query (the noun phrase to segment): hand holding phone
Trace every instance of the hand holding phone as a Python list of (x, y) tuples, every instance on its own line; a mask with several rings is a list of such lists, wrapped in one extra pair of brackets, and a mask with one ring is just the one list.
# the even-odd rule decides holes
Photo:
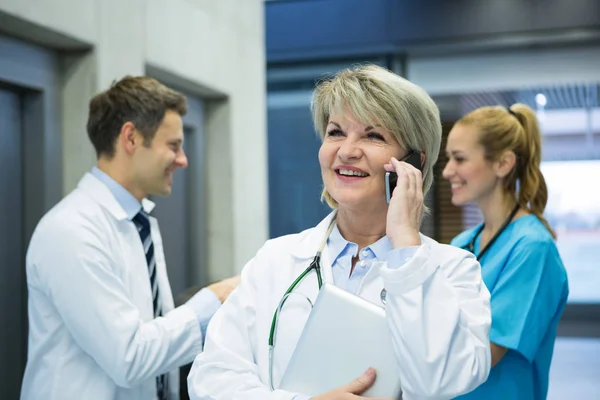
[[(397, 176), (396, 172), (386, 172), (385, 176), (386, 198), (387, 203), (389, 204), (395, 187), (397, 183)], [(420, 153), (412, 150), (410, 150), (406, 156), (400, 160), (408, 163), (422, 172), (421, 157)]]

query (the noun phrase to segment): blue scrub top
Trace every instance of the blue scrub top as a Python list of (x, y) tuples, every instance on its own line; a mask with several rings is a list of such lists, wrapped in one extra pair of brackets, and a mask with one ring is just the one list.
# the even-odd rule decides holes
[[(566, 304), (569, 290), (566, 272), (552, 236), (536, 216), (528, 215), (514, 220), (502, 233), (480, 260), (483, 280), (491, 294), (491, 306), (492, 322), (490, 334), (490, 341), (509, 350), (491, 370), (487, 381), (471, 392), (458, 399), (513, 400), (541, 400), (547, 398), (549, 373), (558, 322)], [(450, 244), (466, 249), (481, 225), (457, 235)], [(474, 254), (478, 255), (480, 251), (480, 234), (474, 245)]]

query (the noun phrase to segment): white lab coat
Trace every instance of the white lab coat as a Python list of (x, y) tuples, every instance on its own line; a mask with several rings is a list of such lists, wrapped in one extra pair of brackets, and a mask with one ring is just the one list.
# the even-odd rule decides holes
[[(358, 295), (381, 306), (380, 293), (385, 286), (387, 293), (387, 316), (400, 367), (404, 400), (421, 399), (448, 399), (471, 390), (486, 380), (491, 366), (490, 342), (488, 337), (491, 321), (489, 293), (482, 281), (479, 264), (471, 254), (458, 248), (440, 244), (422, 235), (422, 244), (413, 257), (397, 269), (387, 268), (386, 263), (374, 263), (361, 282)], [(296, 394), (280, 390), (270, 391), (268, 384), (268, 337), (274, 311), (283, 294), (290, 284), (311, 262), (329, 225), (331, 214), (316, 227), (298, 234), (281, 237), (267, 242), (243, 269), (241, 284), (231, 295), (210, 322), (204, 352), (197, 356), (188, 380), (191, 399), (230, 400), (261, 399), (292, 399)], [(276, 388), (284, 373), (310, 311), (306, 301), (299, 296), (290, 296), (279, 317), (274, 365), (274, 382)], [(316, 274), (312, 271), (294, 291), (307, 295), (313, 302), (318, 292)], [(331, 261), (325, 249), (322, 260), (323, 281), (332, 282)], [(368, 337), (362, 345), (369, 345)]]
[[(161, 238), (156, 219), (150, 217), (158, 281), (165, 317), (154, 319), (148, 268), (138, 231), (108, 188), (91, 174), (85, 174), (76, 189), (67, 196), (40, 221), (32, 237), (26, 260), (29, 306), (29, 337), (28, 360), (22, 387), (21, 399), (32, 400), (101, 400), (108, 399), (147, 400), (156, 398), (155, 376), (169, 371), (171, 399), (178, 399), (178, 367), (191, 361), (202, 350), (202, 335), (198, 320), (192, 309), (186, 305), (175, 309), (167, 275)], [(142, 206), (149, 212), (154, 204), (145, 199)]]

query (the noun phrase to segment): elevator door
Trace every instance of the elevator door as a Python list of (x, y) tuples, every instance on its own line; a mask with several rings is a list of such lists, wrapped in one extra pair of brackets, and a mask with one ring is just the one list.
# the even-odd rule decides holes
[(26, 321), (27, 317), (23, 230), (23, 178), (22, 155), (21, 102), (19, 94), (2, 86), (0, 81), (0, 311), (0, 397), (7, 400), (19, 398), (21, 380), (26, 360)]
[[(185, 169), (179, 169), (173, 174), (172, 191), (169, 197), (155, 197), (151, 200), (156, 201), (156, 207), (152, 213), (158, 220), (162, 236), (168, 275), (174, 297), (184, 291), (189, 284), (191, 255), (190, 221), (187, 216), (190, 210), (189, 187), (189, 172)], [(184, 142), (187, 142), (191, 132), (186, 127)]]
[(172, 291), (175, 298), (191, 287), (205, 284), (205, 240), (204, 203), (205, 192), (203, 155), (204, 151), (203, 138), (203, 103), (201, 99), (188, 95), (188, 112), (184, 119), (184, 148), (188, 158), (189, 167), (185, 169), (179, 169), (174, 173), (171, 195), (167, 197), (151, 196), (156, 205), (152, 213), (158, 220), (163, 240), (167, 269)]

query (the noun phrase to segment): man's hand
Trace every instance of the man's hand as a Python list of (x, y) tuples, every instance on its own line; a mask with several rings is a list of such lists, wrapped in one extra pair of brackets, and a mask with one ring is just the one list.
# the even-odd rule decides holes
[(217, 296), (223, 304), (227, 298), (234, 289), (239, 285), (240, 281), (240, 276), (238, 275), (212, 284), (207, 287), (209, 289)]
[[(365, 392), (368, 388), (372, 386), (375, 381), (376, 375), (375, 369), (369, 368), (365, 373), (348, 384), (346, 385), (328, 392), (311, 398), (311, 400), (348, 400), (371, 399), (376, 399), (360, 396), (360, 395)], [(377, 400), (390, 400), (380, 398)]]

